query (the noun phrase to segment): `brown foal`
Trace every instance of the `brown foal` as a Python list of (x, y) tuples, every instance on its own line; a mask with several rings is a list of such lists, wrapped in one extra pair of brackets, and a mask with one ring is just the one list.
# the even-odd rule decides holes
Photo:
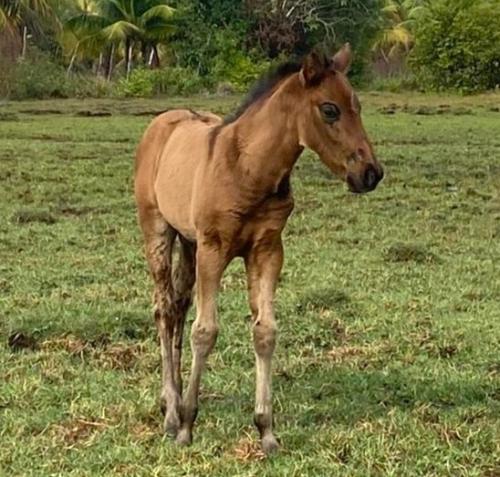
[[(361, 122), (359, 101), (345, 76), (352, 58), (349, 45), (345, 45), (332, 59), (312, 52), (301, 64), (287, 63), (260, 81), (250, 97), (233, 116), (225, 120), (209, 113), (198, 113), (188, 110), (172, 110), (155, 118), (143, 136), (136, 155), (135, 189), (140, 225), (144, 235), (146, 254), (155, 286), (154, 315), (161, 343), (162, 371), (161, 403), (165, 414), (163, 428), (181, 444), (190, 444), (198, 406), (198, 397), (202, 371), (217, 338), (216, 297), (223, 272), (233, 257), (243, 257), (246, 267), (256, 361), (255, 423), (260, 433), (263, 449), (267, 454), (278, 447), (272, 428), (271, 363), (277, 332), (273, 302), (276, 286), (283, 261), (282, 231), (293, 208), (289, 179), (293, 168), (304, 147), (311, 148), (332, 171), (346, 181), (352, 192), (366, 192), (374, 189), (384, 174)], [(191, 330), (192, 364), (188, 385), (182, 398), (181, 359), (184, 324), (195, 282), (197, 315)], [(179, 245), (178, 264), (173, 268), (172, 251), (177, 238)]]

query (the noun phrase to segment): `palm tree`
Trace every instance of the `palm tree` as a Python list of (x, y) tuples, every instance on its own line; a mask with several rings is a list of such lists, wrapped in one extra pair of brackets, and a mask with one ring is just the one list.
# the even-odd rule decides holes
[(34, 27), (38, 22), (40, 17), (48, 16), (52, 8), (53, 0), (0, 0), (0, 31), (4, 29), (9, 29), (12, 31), (18, 30), (22, 36), (22, 44), (21, 57), (25, 57), (28, 35), (28, 27)]
[(71, 17), (65, 24), (66, 30), (74, 34), (78, 39), (74, 56), (80, 47), (85, 47), (89, 48), (100, 41), (110, 46), (113, 53), (117, 46), (122, 46), (127, 76), (131, 71), (134, 48), (140, 47), (144, 62), (155, 63), (159, 62), (157, 47), (158, 43), (165, 40), (172, 31), (171, 19), (174, 9), (167, 5), (164, 0), (95, 0), (91, 2), (93, 8), (85, 10), (81, 9), (78, 14)]
[(423, 11), (425, 0), (385, 0), (381, 12), (382, 27), (372, 47), (373, 51), (381, 55), (384, 60), (388, 63), (393, 58), (400, 54), (407, 55), (415, 43), (413, 33), (416, 21)]
[[(76, 59), (93, 58), (99, 55), (99, 65), (97, 69), (99, 74), (103, 55), (102, 52), (106, 47), (105, 40), (102, 35), (102, 29), (107, 24), (99, 17), (98, 0), (72, 0), (67, 11), (60, 15), (70, 19), (65, 22), (60, 41), (65, 51), (69, 52), (70, 58), (68, 69), (68, 75), (71, 71)], [(114, 55), (114, 51), (110, 51), (110, 57)], [(111, 57), (108, 61), (112, 61)]]

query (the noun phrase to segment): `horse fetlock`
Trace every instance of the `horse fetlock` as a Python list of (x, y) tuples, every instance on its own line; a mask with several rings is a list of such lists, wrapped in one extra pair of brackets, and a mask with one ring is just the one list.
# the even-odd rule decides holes
[(258, 430), (262, 439), (266, 435), (271, 432), (272, 426), (272, 415), (270, 409), (265, 412), (255, 412), (254, 417), (254, 423)]
[(176, 437), (176, 443), (180, 445), (181, 446), (187, 446), (191, 444), (192, 442), (192, 432), (190, 428), (185, 426), (184, 426), (179, 429), (179, 430)]
[(279, 444), (273, 434), (272, 429), (272, 414), (270, 409), (263, 411), (256, 411), (254, 415), (254, 422), (259, 432), (261, 439), (261, 445), (263, 450), (266, 455), (268, 455), (274, 452), (279, 448)]
[(183, 427), (191, 428), (198, 414), (198, 405), (193, 405), (185, 404), (181, 407), (180, 412)]
[(181, 422), (178, 411), (175, 409), (171, 409), (166, 412), (164, 423), (164, 433), (172, 437), (176, 437), (179, 429), (181, 425)]
[(262, 449), (266, 455), (270, 455), (276, 452), (279, 448), (279, 443), (271, 432), (262, 437), (261, 442)]

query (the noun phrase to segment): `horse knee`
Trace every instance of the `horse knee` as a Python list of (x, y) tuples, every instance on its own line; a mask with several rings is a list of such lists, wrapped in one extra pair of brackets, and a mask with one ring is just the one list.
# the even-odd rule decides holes
[(214, 346), (217, 338), (218, 332), (218, 327), (216, 323), (205, 324), (198, 323), (196, 320), (193, 324), (191, 332), (191, 342), (193, 351), (202, 356), (206, 356), (210, 353)]
[(254, 325), (253, 332), (254, 347), (257, 355), (264, 357), (271, 356), (275, 348), (277, 335), (277, 328), (274, 320), (270, 321), (257, 320)]

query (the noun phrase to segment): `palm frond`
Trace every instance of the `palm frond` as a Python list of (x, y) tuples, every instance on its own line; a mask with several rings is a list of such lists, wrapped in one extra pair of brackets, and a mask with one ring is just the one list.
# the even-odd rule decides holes
[(145, 23), (152, 19), (156, 19), (169, 20), (174, 15), (175, 9), (166, 5), (158, 5), (152, 7), (142, 14), (140, 18), (141, 22)]
[(5, 11), (1, 8), (0, 9), (0, 31), (4, 29), (7, 25), (9, 22), (8, 23), (8, 18)]
[(174, 24), (165, 21), (157, 18), (153, 18), (147, 22), (144, 26), (142, 30), (145, 38), (151, 40), (162, 41), (166, 40), (174, 33), (176, 29)]
[(98, 0), (101, 9), (104, 15), (113, 20), (118, 21), (123, 20), (128, 21), (132, 19), (132, 14), (131, 7), (134, 0)]
[(126, 21), (122, 20), (113, 23), (102, 30), (103, 36), (108, 40), (113, 42), (116, 41), (122, 41), (135, 34), (141, 34), (141, 30), (135, 25)]
[(67, 20), (64, 25), (64, 29), (78, 33), (95, 34), (101, 31), (108, 26), (109, 26), (109, 22), (106, 18), (96, 14), (89, 14), (85, 13), (83, 14), (77, 15)]

